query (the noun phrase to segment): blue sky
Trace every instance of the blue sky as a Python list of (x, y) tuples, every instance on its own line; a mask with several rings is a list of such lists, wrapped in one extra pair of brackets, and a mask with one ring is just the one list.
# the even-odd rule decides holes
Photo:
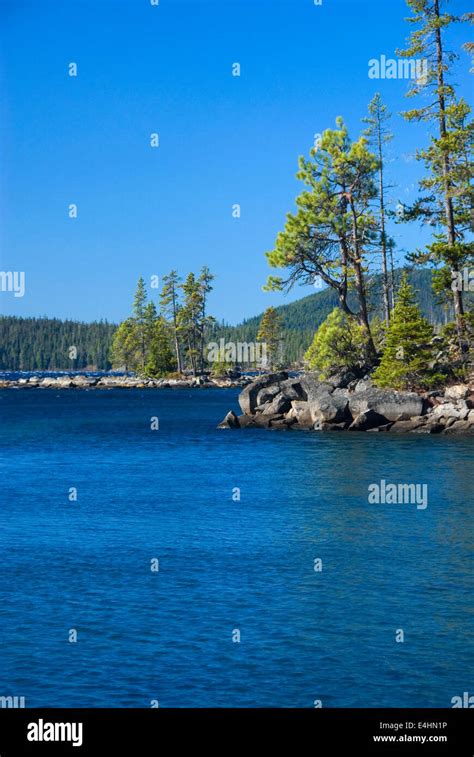
[[(426, 126), (406, 124), (398, 113), (411, 104), (404, 96), (408, 82), (401, 80), (374, 81), (368, 78), (368, 60), (383, 54), (390, 58), (409, 33), (405, 0), (324, 0), (320, 7), (311, 0), (162, 0), (154, 7), (149, 0), (0, 0), (2, 109), (1, 116), (1, 270), (26, 271), (25, 297), (15, 298), (11, 292), (0, 294), (1, 313), (118, 321), (128, 315), (137, 277), (161, 276), (176, 267), (183, 275), (206, 264), (217, 275), (209, 311), (232, 324), (272, 306), (312, 293), (311, 287), (295, 288), (289, 296), (264, 293), (261, 288), (270, 272), (264, 254), (271, 247), (301, 187), (295, 178), (298, 154), (308, 154), (315, 134), (331, 126), (341, 114), (356, 137), (369, 100), (378, 89), (394, 115), (390, 163), (392, 205), (413, 199), (421, 169), (412, 156), (427, 140)], [(470, 28), (459, 24), (450, 36), (451, 48), (461, 53), (455, 79), (465, 97), (469, 90), (469, 56), (459, 48), (470, 36)], [(395, 227), (400, 256), (424, 239), (418, 227)], [(448, 7), (454, 14), (470, 10), (466, 0), (451, 0)], [(150, 133), (159, 132), (160, 148), (150, 148)], [(78, 219), (68, 218), (69, 203), (77, 203)], [(68, 76), (68, 63), (77, 62), (78, 77)], [(233, 203), (241, 204), (241, 219), (232, 218)], [(241, 64), (241, 77), (232, 77), (232, 63)]]

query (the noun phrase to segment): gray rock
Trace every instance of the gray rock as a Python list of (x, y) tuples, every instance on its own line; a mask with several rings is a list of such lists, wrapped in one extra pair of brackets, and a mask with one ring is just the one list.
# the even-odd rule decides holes
[(320, 382), (312, 376), (308, 375), (303, 378), (301, 382), (303, 390), (306, 394), (312, 424), (325, 422), (330, 423), (338, 423), (349, 419), (348, 406), (348, 398), (339, 392), (335, 393), (334, 385), (328, 382)]
[(432, 411), (432, 415), (438, 419), (442, 417), (449, 418), (454, 418), (457, 420), (464, 420), (468, 417), (470, 410), (465, 400), (459, 400), (456, 402), (447, 402), (437, 405)]
[(306, 428), (313, 428), (313, 423), (309, 406), (308, 402), (297, 400), (293, 400), (292, 403), (292, 407), (288, 414), (288, 417), (294, 417), (299, 426)]
[(332, 423), (339, 423), (349, 419), (348, 409), (349, 405), (349, 401), (345, 396), (330, 394), (325, 392), (309, 401), (308, 402), (310, 412), (313, 423), (321, 422)]
[(427, 424), (427, 416), (419, 416), (409, 419), (405, 419), (405, 418), (398, 420), (392, 425), (390, 430), (395, 433), (401, 433), (410, 432), (415, 430)]
[(264, 415), (281, 414), (288, 412), (291, 408), (291, 400), (279, 393), (273, 400), (273, 401), (267, 404), (262, 411)]
[(292, 378), (287, 380), (280, 383), (280, 389), (283, 395), (287, 398), (291, 400), (306, 400), (307, 396), (301, 384), (300, 379)]
[(354, 392), (357, 393), (363, 392), (368, 390), (372, 388), (372, 381), (367, 377), (358, 381), (354, 388)]
[(256, 406), (257, 408), (262, 405), (264, 405), (272, 401), (276, 395), (280, 393), (280, 384), (276, 384), (264, 388), (259, 391), (257, 395), (256, 402)]
[(255, 426), (255, 416), (241, 415), (237, 417), (238, 425), (239, 423), (239, 428), (245, 428), (249, 426)]
[(445, 389), (444, 396), (449, 399), (456, 400), (465, 400), (470, 393), (469, 387), (465, 384), (456, 384)]
[(254, 415), (257, 405), (257, 399), (259, 392), (263, 389), (287, 380), (289, 375), (285, 372), (267, 374), (259, 377), (253, 381), (243, 389), (239, 396), (239, 404), (244, 414), (249, 415)]
[(285, 417), (281, 414), (276, 413), (264, 415), (263, 412), (252, 416), (253, 425), (266, 428), (270, 427), (273, 422), (279, 420), (281, 420)]
[(296, 421), (295, 419), (286, 417), (281, 418), (270, 421), (270, 428), (280, 429), (284, 430), (288, 430)]
[(382, 416), (388, 421), (395, 421), (403, 414), (405, 417), (410, 418), (424, 414), (424, 403), (422, 397), (415, 393), (403, 392), (374, 388), (370, 388), (363, 391), (357, 392), (350, 397), (349, 404), (349, 410), (354, 418), (368, 410), (372, 410)]
[(385, 426), (387, 423), (387, 418), (372, 409), (368, 409), (358, 415), (350, 425), (349, 430), (367, 431), (376, 427)]
[(355, 374), (350, 371), (346, 371), (334, 375), (328, 378), (328, 382), (332, 384), (336, 389), (343, 389), (347, 388), (350, 384), (356, 380)]
[(445, 429), (444, 434), (470, 433), (474, 433), (474, 426), (466, 420), (455, 420), (455, 422), (447, 428)]
[(348, 426), (348, 422), (338, 423), (329, 423), (322, 421), (317, 421), (312, 428), (316, 431), (341, 431), (345, 430)]
[(218, 426), (217, 428), (221, 429), (234, 428), (240, 428), (239, 422), (237, 417), (233, 411), (229, 411), (223, 420)]

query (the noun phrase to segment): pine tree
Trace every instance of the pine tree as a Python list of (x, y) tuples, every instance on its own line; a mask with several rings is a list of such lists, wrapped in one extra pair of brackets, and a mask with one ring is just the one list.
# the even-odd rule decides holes
[(161, 311), (164, 316), (168, 318), (171, 324), (175, 350), (176, 355), (177, 369), (178, 373), (182, 373), (182, 366), (181, 349), (179, 341), (178, 324), (179, 300), (179, 294), (178, 290), (181, 282), (180, 278), (174, 269), (169, 274), (163, 277), (163, 288), (160, 297), (160, 301)]
[[(403, 57), (423, 56), (427, 68), (426, 75), (419, 78), (408, 93), (409, 97), (428, 94), (428, 104), (404, 113), (406, 120), (435, 124), (438, 136), (432, 138), (428, 148), (418, 152), (418, 159), (423, 160), (430, 172), (429, 176), (420, 182), (420, 187), (430, 193), (418, 200), (406, 215), (407, 220), (418, 219), (444, 227), (443, 233), (436, 235), (435, 242), (427, 248), (426, 252), (413, 255), (409, 258), (419, 263), (428, 262), (447, 265), (451, 279), (455, 279), (472, 254), (472, 245), (464, 242), (464, 237), (470, 226), (470, 215), (474, 194), (471, 184), (473, 173), (472, 152), (474, 128), (469, 116), (471, 111), (465, 100), (457, 97), (454, 87), (448, 80), (450, 66), (458, 56), (445, 49), (445, 32), (453, 23), (465, 20), (469, 17), (457, 17), (441, 10), (444, 0), (406, 0), (414, 15), (407, 20), (418, 27), (410, 35), (407, 49), (399, 52)], [(464, 307), (462, 289), (451, 288), (455, 315), (459, 338), (461, 343), (464, 327)]]
[(385, 344), (380, 364), (373, 374), (373, 381), (377, 386), (398, 389), (411, 389), (431, 385), (436, 378), (432, 374), (432, 366), (434, 359), (434, 350), (429, 341), (433, 338), (433, 329), (426, 319), (422, 316), (414, 297), (413, 289), (408, 282), (406, 272), (401, 279), (395, 306), (392, 312), (391, 321), (386, 333)]
[(269, 307), (264, 313), (262, 317), (257, 335), (257, 340), (266, 344), (266, 351), (267, 367), (272, 370), (278, 362), (278, 352), (282, 334), (281, 335), (282, 320), (274, 307)]
[(362, 120), (369, 125), (365, 133), (371, 145), (373, 144), (378, 161), (378, 196), (380, 236), (380, 246), (382, 266), (383, 295), (385, 320), (388, 325), (390, 320), (391, 300), (391, 283), (388, 271), (388, 253), (393, 256), (393, 251), (389, 244), (386, 231), (386, 209), (384, 176), (385, 172), (385, 145), (393, 139), (393, 134), (387, 129), (387, 123), (391, 117), (386, 105), (382, 101), (380, 93), (376, 94), (368, 105), (369, 116)]
[[(364, 260), (368, 248), (374, 243), (374, 231), (378, 225), (369, 206), (378, 193), (375, 180), (378, 164), (377, 158), (368, 150), (366, 137), (362, 136), (358, 141), (352, 142), (342, 118), (337, 118), (335, 130), (328, 129), (323, 134), (318, 145), (311, 150), (309, 161), (300, 156), (299, 163), (300, 169), (297, 176), (308, 187), (297, 197), (297, 214), (288, 214), (284, 231), (278, 234), (274, 250), (266, 254), (271, 267), (289, 269), (290, 273), (286, 280), (270, 275), (265, 289), (289, 289), (297, 282), (310, 285), (318, 275), (325, 284), (336, 291), (340, 307), (349, 315), (355, 315), (366, 332), (368, 353), (374, 360), (376, 352), (370, 330), (364, 270)], [(356, 290), (358, 308), (354, 313), (347, 300), (351, 286)]]
[(147, 294), (144, 280), (141, 276), (138, 281), (133, 304), (133, 315), (136, 328), (137, 343), (139, 357), (138, 364), (138, 369), (143, 372), (146, 361), (146, 308)]
[(200, 332), (201, 336), (200, 341), (200, 364), (201, 372), (204, 372), (204, 345), (206, 332), (215, 320), (211, 317), (207, 316), (207, 296), (212, 290), (211, 282), (214, 280), (215, 276), (212, 274), (207, 266), (203, 266), (200, 273), (199, 279), (199, 283), (201, 291), (202, 302), (201, 319), (201, 325)]
[(200, 283), (196, 278), (194, 273), (189, 273), (181, 287), (184, 295), (184, 302), (178, 313), (177, 321), (178, 327), (178, 332), (181, 336), (185, 344), (186, 355), (189, 361), (193, 375), (195, 376), (197, 372), (197, 363), (200, 353), (201, 331), (202, 297), (202, 292)]

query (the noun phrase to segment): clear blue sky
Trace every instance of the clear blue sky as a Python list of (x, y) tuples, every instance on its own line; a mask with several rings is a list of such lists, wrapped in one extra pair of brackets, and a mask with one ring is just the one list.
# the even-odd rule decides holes
[[(320, 7), (311, 0), (161, 0), (157, 8), (145, 0), (0, 0), (1, 50), (1, 269), (26, 272), (26, 292), (23, 299), (0, 293), (2, 313), (118, 321), (127, 316), (138, 276), (162, 275), (175, 267), (183, 274), (207, 264), (217, 276), (209, 307), (214, 316), (234, 323), (274, 305), (312, 293), (311, 287), (294, 289), (290, 296), (263, 293), (261, 287), (270, 271), (263, 253), (271, 248), (300, 188), (295, 176), (298, 155), (309, 153), (314, 134), (334, 125), (335, 117), (342, 114), (355, 137), (369, 100), (378, 89), (394, 114), (390, 172), (400, 186), (392, 190), (393, 202), (413, 199), (420, 169), (412, 155), (427, 139), (426, 127), (407, 124), (397, 114), (411, 103), (405, 99), (406, 80), (373, 81), (368, 78), (368, 60), (402, 47), (409, 30), (405, 0), (324, 0)], [(469, 85), (469, 57), (459, 48), (470, 36), (469, 26), (459, 25), (451, 36), (451, 47), (461, 53), (456, 79), (466, 97)], [(395, 234), (400, 250), (413, 248), (421, 239), (419, 228), (396, 227)], [(453, 13), (469, 11), (468, 0), (452, 0), (448, 7)], [(160, 134), (160, 148), (148, 146), (151, 132)], [(68, 219), (69, 203), (78, 205), (78, 219)], [(78, 78), (68, 76), (68, 63), (77, 62)], [(241, 63), (241, 78), (230, 75), (233, 62)], [(241, 219), (232, 219), (231, 206), (241, 204)]]

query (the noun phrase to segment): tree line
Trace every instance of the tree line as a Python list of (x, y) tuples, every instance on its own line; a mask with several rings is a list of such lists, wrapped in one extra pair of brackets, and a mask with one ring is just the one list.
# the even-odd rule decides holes
[[(46, 370), (89, 369), (108, 370), (112, 367), (112, 341), (118, 325), (105, 322), (84, 323), (45, 318), (20, 318), (13, 316), (2, 316), (0, 320), (0, 370)], [(339, 302), (333, 289), (326, 288), (301, 299), (276, 308), (276, 312), (281, 319), (280, 338), (282, 345), (282, 360), (285, 367), (302, 367), (305, 353), (311, 344), (315, 332)], [(452, 302), (442, 301), (432, 290), (432, 272), (426, 268), (411, 268), (408, 272), (409, 281), (415, 291), (416, 301), (422, 313), (438, 332), (453, 319)], [(241, 324), (233, 325), (212, 320), (208, 324), (205, 340), (217, 342), (252, 343), (256, 342), (262, 319), (262, 314), (244, 320)], [(367, 277), (368, 305), (370, 318), (384, 319), (384, 306), (382, 292), (382, 274), (373, 274)], [(176, 343), (173, 337), (173, 331), (168, 328), (166, 332), (173, 360), (172, 371), (177, 370)], [(396, 291), (401, 279), (402, 271), (397, 268), (393, 274)], [(474, 303), (474, 293), (467, 293), (465, 297), (470, 308)], [(348, 301), (351, 307), (355, 306), (355, 292), (349, 292)], [(71, 358), (71, 348), (74, 344), (77, 349), (77, 358)], [(116, 366), (125, 366), (118, 354)], [(171, 291), (171, 310), (173, 310), (173, 295)]]

